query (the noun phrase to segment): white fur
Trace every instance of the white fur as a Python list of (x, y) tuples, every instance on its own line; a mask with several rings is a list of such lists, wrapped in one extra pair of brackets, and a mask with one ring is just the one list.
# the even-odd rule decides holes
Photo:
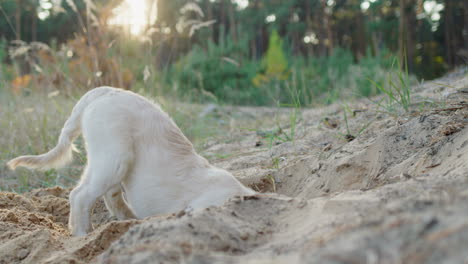
[(194, 209), (223, 204), (228, 199), (236, 195), (250, 195), (256, 193), (245, 187), (227, 171), (214, 167), (195, 152), (192, 145), (172, 120), (160, 107), (141, 96), (131, 92), (109, 87), (98, 87), (86, 93), (75, 106), (71, 115), (63, 127), (57, 146), (47, 153), (36, 156), (24, 156), (13, 159), (7, 164), (13, 169), (19, 166), (43, 169), (62, 165), (71, 159), (72, 142), (82, 132), (85, 140), (88, 156), (88, 163), (80, 183), (70, 194), (70, 204), (71, 208), (69, 225), (73, 235), (83, 236), (92, 229), (90, 222), (90, 212), (97, 199), (103, 196), (108, 209), (120, 219), (139, 218), (160, 214), (176, 212), (187, 208)]

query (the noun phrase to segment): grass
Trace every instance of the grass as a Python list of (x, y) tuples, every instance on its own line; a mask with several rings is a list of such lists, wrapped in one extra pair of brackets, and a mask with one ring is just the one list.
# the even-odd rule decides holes
[(271, 131), (261, 133), (260, 131), (257, 131), (257, 135), (258, 133), (268, 140), (268, 147), (271, 148), (273, 144), (277, 142), (281, 143), (290, 142), (295, 142), (297, 124), (298, 124), (300, 117), (301, 104), (300, 99), (300, 91), (298, 91), (297, 87), (293, 88), (289, 85), (287, 85), (288, 91), (292, 100), (292, 104), (282, 104), (278, 102), (278, 110), (285, 107), (289, 108), (288, 123), (288, 129), (283, 128), (278, 113), (275, 116), (275, 120), (276, 128)]
[(346, 127), (346, 134), (345, 134), (338, 132), (338, 135), (345, 140), (349, 142), (353, 140), (361, 134), (364, 130), (368, 128), (373, 121), (374, 120), (371, 120), (365, 124), (356, 132), (352, 132), (350, 128), (349, 127), (348, 121), (348, 117), (347, 113), (353, 113), (349, 107), (350, 106), (345, 105), (343, 109), (343, 115)]
[[(350, 142), (354, 140), (356, 138), (368, 128), (374, 120), (375, 119), (372, 119), (365, 123), (364, 125), (360, 126), (358, 130), (351, 129), (349, 125), (349, 119), (348, 114), (352, 118), (356, 117), (356, 111), (351, 109), (348, 104), (343, 104), (342, 106), (343, 118), (345, 126), (346, 131), (344, 133), (340, 132), (337, 132), (337, 137), (347, 141)], [(328, 118), (323, 118), (322, 120), (326, 121), (327, 119)]]
[(356, 136), (353, 135), (349, 128), (348, 120), (347, 116), (347, 112), (349, 108), (347, 105), (343, 112), (345, 124), (346, 125), (346, 129), (347, 133), (344, 135), (343, 136), (347, 141), (351, 141), (355, 139)]
[[(15, 96), (8, 92), (4, 91), (0, 91), (0, 127), (2, 130), (2, 136), (0, 139), (0, 160), (3, 165), (10, 159), (19, 155), (44, 153), (55, 145), (59, 133), (67, 116), (74, 104), (74, 100), (70, 98), (60, 96), (52, 97), (48, 97), (47, 94), (40, 94), (21, 97)], [(62, 182), (55, 182), (61, 172), (53, 170), (44, 172), (32, 171), (25, 169), (20, 169), (14, 174), (8, 171), (3, 166), (0, 170), (2, 183), (0, 187), (5, 190), (20, 191), (26, 191), (29, 186), (45, 186), (62, 185)], [(18, 184), (14, 184), (17, 179)]]
[[(411, 100), (411, 90), (410, 77), (408, 73), (407, 63), (404, 64), (405, 69), (401, 71), (401, 64), (399, 60), (395, 59), (389, 72), (384, 82), (377, 82), (373, 80), (369, 79), (369, 81), (385, 96), (379, 101), (374, 102), (378, 107), (382, 111), (395, 116), (399, 115), (402, 109), (406, 113), (410, 112)], [(396, 64), (396, 70), (395, 67), (395, 62)]]

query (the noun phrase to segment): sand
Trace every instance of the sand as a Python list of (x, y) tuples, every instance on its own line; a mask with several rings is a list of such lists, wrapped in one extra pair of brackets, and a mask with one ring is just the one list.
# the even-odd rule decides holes
[[(94, 232), (82, 238), (70, 237), (67, 225), (69, 211), (68, 196), (70, 190), (59, 187), (35, 190), (26, 194), (0, 193), (0, 263), (289, 263), (468, 263), (468, 92), (468, 77), (458, 75), (423, 84), (413, 88), (415, 106), (424, 101), (444, 101), (435, 107), (400, 116), (393, 116), (376, 111), (375, 105), (365, 100), (348, 105), (348, 130), (344, 118), (342, 103), (322, 108), (301, 110), (301, 118), (293, 141), (284, 142), (277, 138), (271, 142), (264, 136), (268, 131), (241, 131), (228, 141), (212, 142), (205, 147), (202, 154), (211, 158), (214, 164), (229, 170), (244, 183), (262, 193), (249, 197), (235, 197), (224, 205), (191, 212), (152, 217), (140, 220), (118, 221), (110, 216), (101, 201), (96, 205), (93, 215)], [(228, 110), (256, 118), (269, 118), (271, 112), (243, 107)], [(287, 134), (291, 128), (285, 123), (283, 129)]]

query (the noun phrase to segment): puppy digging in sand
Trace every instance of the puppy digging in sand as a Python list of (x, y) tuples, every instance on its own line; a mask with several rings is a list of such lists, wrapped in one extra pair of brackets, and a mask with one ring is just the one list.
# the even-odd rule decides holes
[(202, 157), (196, 153), (191, 143), (172, 120), (160, 107), (141, 96), (131, 92), (109, 87), (99, 87), (88, 92), (79, 100), (62, 129), (57, 145), (47, 153), (35, 156), (20, 156), (7, 163), (12, 170), (19, 166), (40, 169), (47, 169), (62, 166), (72, 159), (73, 140), (82, 133), (86, 143), (88, 162), (79, 184), (70, 194), (70, 211), (69, 226), (73, 235), (81, 236), (91, 231), (90, 217), (91, 209), (98, 198), (102, 196), (109, 211), (119, 219), (140, 218), (161, 214), (176, 212), (187, 208), (196, 209), (222, 204), (231, 197), (238, 195), (253, 195), (254, 191), (245, 187), (227, 171), (212, 166)]

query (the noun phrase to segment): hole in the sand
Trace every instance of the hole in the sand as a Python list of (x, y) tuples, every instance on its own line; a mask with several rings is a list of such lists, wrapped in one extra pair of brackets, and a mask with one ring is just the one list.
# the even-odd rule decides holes
[(249, 187), (258, 192), (262, 193), (271, 192), (276, 192), (277, 190), (276, 184), (277, 185), (272, 177), (267, 177), (269, 176), (262, 178), (259, 182), (249, 185)]

